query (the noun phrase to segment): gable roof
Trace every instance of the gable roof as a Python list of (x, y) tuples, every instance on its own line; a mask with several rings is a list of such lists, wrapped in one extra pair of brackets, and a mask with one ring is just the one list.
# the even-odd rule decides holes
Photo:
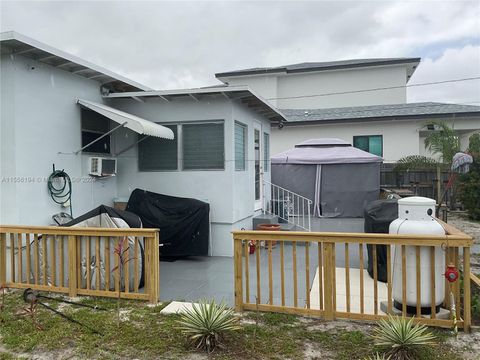
[(430, 102), (423, 102), (421, 103), (415, 103), (384, 105), (316, 109), (283, 109), (280, 111), (284, 114), (288, 121), (285, 125), (320, 123), (341, 123), (391, 120), (405, 120), (418, 119), (459, 117), (480, 116), (480, 106), (454, 104)]
[(9, 31), (0, 33), (0, 53), (7, 54), (20, 55), (61, 69), (89, 79), (95, 80), (108, 87), (114, 92), (151, 90), (151, 88), (136, 82), (104, 68), (45, 44), (14, 31)]
[(215, 74), (216, 78), (220, 78), (251, 75), (259, 75), (279, 73), (298, 73), (347, 69), (359, 68), (363, 67), (382, 66), (405, 64), (408, 64), (407, 79), (410, 78), (413, 73), (420, 62), (421, 58), (372, 58), (370, 59), (357, 59), (323, 62), (307, 62), (281, 66), (273, 67), (260, 67), (238, 70), (219, 73)]
[(242, 85), (238, 86), (217, 86), (200, 88), (165, 90), (159, 90), (138, 92), (113, 93), (104, 97), (108, 99), (123, 98), (130, 98), (142, 101), (142, 98), (153, 97), (160, 98), (166, 102), (169, 102), (179, 98), (189, 98), (198, 102), (213, 96), (221, 96), (230, 101), (238, 101), (255, 112), (267, 118), (272, 122), (285, 122), (287, 119), (282, 112), (273, 106), (252, 90), (247, 86)]

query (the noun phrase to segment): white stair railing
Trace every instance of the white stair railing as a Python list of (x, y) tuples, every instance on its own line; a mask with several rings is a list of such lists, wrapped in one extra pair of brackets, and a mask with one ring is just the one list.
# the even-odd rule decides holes
[(305, 197), (274, 184), (265, 180), (263, 182), (263, 205), (262, 210), (264, 214), (268, 214), (278, 216), (278, 218), (290, 224), (293, 224), (299, 230), (311, 231), (311, 217), (310, 217), (313, 201)]

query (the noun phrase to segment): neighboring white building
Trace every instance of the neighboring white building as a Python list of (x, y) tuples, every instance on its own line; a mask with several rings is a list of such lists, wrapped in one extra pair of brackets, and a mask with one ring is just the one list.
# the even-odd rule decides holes
[[(0, 129), (1, 151), (0, 224), (50, 225), (52, 214), (69, 210), (54, 203), (50, 197), (45, 179), (52, 173), (52, 165), (68, 173), (73, 181), (72, 202), (74, 216), (78, 216), (102, 204), (112, 206), (115, 198), (128, 198), (133, 189), (140, 188), (168, 195), (195, 198), (209, 203), (211, 228), (210, 251), (212, 255), (233, 255), (233, 245), (230, 232), (234, 229), (251, 228), (252, 218), (262, 205), (262, 179), (270, 180), (268, 168), (263, 168), (265, 158), (269, 159), (269, 138), (271, 121), (287, 121), (278, 111), (245, 86), (165, 91), (155, 91), (80, 59), (14, 32), (0, 34), (1, 56), (1, 114)], [(117, 176), (103, 179), (89, 176), (88, 161), (91, 156), (114, 157), (118, 159)], [(76, 151), (103, 135), (102, 139), (82, 151)], [(170, 137), (174, 140), (150, 137), (139, 143), (143, 135)], [(141, 156), (152, 153), (159, 156)]]
[(362, 149), (384, 157), (384, 162), (394, 162), (405, 156), (412, 155), (430, 155), (424, 145), (425, 136), (431, 129), (426, 124), (436, 121), (445, 121), (455, 128), (460, 138), (463, 150), (467, 147), (469, 135), (480, 131), (480, 107), (451, 104), (429, 103), (406, 103), (406, 85), (420, 62), (420, 58), (389, 58), (385, 59), (363, 59), (317, 63), (305, 63), (269, 68), (255, 68), (215, 74), (217, 78), (228, 85), (247, 85), (280, 109), (288, 120), (286, 123), (272, 127), (272, 155), (292, 148), (295, 144), (309, 139), (334, 137), (343, 139)]
[[(265, 68), (257, 68), (226, 72), (215, 74), (216, 78), (228, 85), (247, 85), (279, 109), (337, 108), (343, 107), (406, 103), (406, 90), (405, 86), (420, 62), (420, 58), (386, 58), (384, 59), (363, 59), (327, 62), (303, 63), (284, 66)], [(366, 89), (380, 89), (377, 91), (363, 92)]]
[(433, 103), (415, 103), (407, 104), (383, 105), (332, 109), (282, 110), (288, 120), (282, 128), (272, 125), (272, 154), (276, 154), (293, 147), (297, 143), (309, 139), (323, 137), (335, 137), (340, 138), (362, 149), (383, 157), (386, 163), (397, 162), (400, 158), (410, 155), (420, 155), (433, 156), (425, 148), (424, 141), (427, 134), (436, 130), (426, 125), (434, 121), (444, 121), (454, 127), (460, 139), (462, 149), (466, 149), (468, 145), (468, 139), (474, 133), (480, 131), (480, 106)]

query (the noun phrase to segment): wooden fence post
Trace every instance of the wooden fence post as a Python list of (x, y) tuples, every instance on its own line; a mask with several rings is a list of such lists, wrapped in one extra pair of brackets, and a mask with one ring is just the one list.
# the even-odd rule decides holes
[(0, 287), (5, 286), (6, 282), (6, 233), (0, 233)]
[(335, 264), (333, 261), (333, 254), (335, 243), (330, 243), (324, 242), (323, 245), (324, 249), (323, 253), (324, 259), (323, 258), (324, 291), (324, 314), (325, 320), (334, 320), (335, 316), (334, 302), (335, 290), (336, 288), (334, 282), (334, 273), (336, 270)]
[[(243, 289), (242, 266), (242, 240), (234, 238), (234, 275), (235, 297), (235, 311), (239, 312), (243, 312)], [(248, 256), (248, 254), (245, 255)], [(257, 300), (260, 301), (260, 299)]]
[(149, 243), (149, 248), (150, 252), (149, 257), (150, 258), (149, 265), (148, 273), (150, 274), (150, 284), (149, 288), (150, 294), (150, 303), (154, 304), (158, 303), (159, 299), (159, 261), (160, 263), (159, 254), (159, 234), (157, 231), (154, 236), (146, 239)]
[(69, 287), (69, 297), (77, 297), (77, 265), (79, 266), (81, 264), (77, 264), (77, 243), (76, 245), (77, 237), (74, 235), (68, 235), (68, 271), (69, 277), (68, 281)]
[(442, 198), (441, 183), (441, 170), (440, 166), (437, 166), (436, 169), (436, 175), (437, 179), (436, 190), (437, 200), (436, 198), (439, 208), (440, 208), (442, 204), (440, 204), (441, 198)]
[[(463, 266), (464, 274), (463, 272), (464, 295), (464, 332), (470, 332), (471, 328), (471, 300), (470, 277), (470, 247), (463, 247), (463, 258), (464, 262)], [(460, 307), (460, 304), (456, 305)]]

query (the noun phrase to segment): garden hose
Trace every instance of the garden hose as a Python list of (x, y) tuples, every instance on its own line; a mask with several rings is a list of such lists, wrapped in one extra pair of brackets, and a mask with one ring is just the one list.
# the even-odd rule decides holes
[[(73, 219), (73, 214), (71, 201), (72, 189), (72, 185), (71, 180), (68, 174), (63, 170), (55, 170), (55, 166), (53, 166), (53, 171), (48, 179), (48, 189), (51, 197), (54, 202), (65, 207), (69, 206), (70, 210), (70, 215)], [(58, 180), (62, 185), (55, 188), (54, 181)]]

